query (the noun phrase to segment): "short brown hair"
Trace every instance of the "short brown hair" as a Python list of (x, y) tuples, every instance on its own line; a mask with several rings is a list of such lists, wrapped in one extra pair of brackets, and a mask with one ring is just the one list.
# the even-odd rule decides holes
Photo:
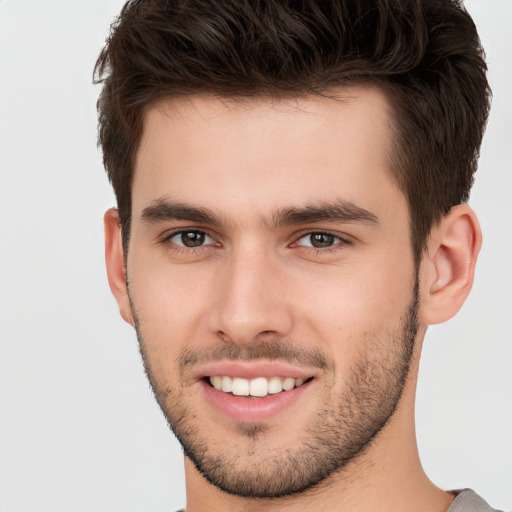
[(95, 81), (104, 84), (98, 102), (99, 124), (99, 143), (102, 147), (104, 164), (116, 195), (126, 251), (128, 246), (131, 215), (131, 189), (135, 156), (140, 142), (145, 109), (159, 100), (199, 93), (212, 93), (224, 97), (295, 96), (311, 93), (324, 94), (336, 87), (371, 81), (386, 91), (394, 112), (393, 173), (409, 204), (413, 251), (418, 262), (433, 225), (455, 205), (467, 201), (477, 163), (479, 149), (488, 114), (490, 95), (483, 52), (474, 22), (458, 0), (129, 0), (112, 26), (110, 35), (95, 65)]

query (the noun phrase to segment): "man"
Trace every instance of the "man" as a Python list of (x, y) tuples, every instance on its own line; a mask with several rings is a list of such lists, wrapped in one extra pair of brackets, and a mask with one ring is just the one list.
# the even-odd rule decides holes
[(98, 79), (104, 84), (99, 103), (99, 139), (119, 206), (105, 214), (107, 270), (110, 284), (124, 319), (136, 328), (145, 367), (158, 403), (185, 451), (187, 512), (236, 510), (423, 511), (492, 511), (473, 491), (441, 491), (423, 473), (417, 450), (414, 426), (414, 398), (421, 346), (428, 326), (455, 316), (470, 291), (482, 237), (476, 216), (466, 204), (488, 111), (489, 92), (481, 49), (474, 24), (459, 2), (446, 0), (297, 2), (285, 1), (136, 1), (127, 2), (97, 63)]

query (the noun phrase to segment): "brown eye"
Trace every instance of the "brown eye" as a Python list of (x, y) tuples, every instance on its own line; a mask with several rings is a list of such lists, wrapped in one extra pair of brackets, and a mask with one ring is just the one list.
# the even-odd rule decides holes
[(317, 249), (327, 249), (332, 247), (343, 242), (343, 240), (339, 237), (329, 233), (315, 232), (302, 236), (299, 240), (299, 245), (306, 247), (309, 247)]
[(181, 235), (181, 240), (183, 244), (188, 247), (194, 247), (201, 246), (204, 242), (205, 238), (205, 234), (200, 232), (182, 232)]
[(200, 247), (206, 244), (211, 244), (215, 243), (213, 239), (205, 233), (201, 231), (195, 231), (182, 231), (174, 234), (169, 240), (176, 245), (189, 248), (193, 248)]
[(312, 247), (320, 248), (324, 248), (329, 247), (333, 245), (336, 237), (333, 235), (321, 233), (316, 233), (311, 235), (310, 234), (310, 239)]

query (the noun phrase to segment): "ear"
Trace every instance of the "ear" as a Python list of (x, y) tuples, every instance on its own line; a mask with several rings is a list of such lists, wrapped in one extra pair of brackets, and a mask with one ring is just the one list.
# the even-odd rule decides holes
[(106, 211), (104, 218), (105, 244), (105, 255), (108, 279), (111, 290), (118, 304), (121, 315), (125, 321), (134, 327), (134, 320), (129, 299), (126, 281), (126, 264), (123, 249), (121, 226), (117, 209), (112, 208)]
[(451, 210), (432, 231), (425, 254), (422, 259), (420, 270), (421, 297), (420, 316), (420, 321), (428, 325), (440, 323), (452, 318), (459, 310), (465, 301), (472, 287), (476, 262), (482, 241), (481, 229), (474, 211), (468, 205), (457, 205)]

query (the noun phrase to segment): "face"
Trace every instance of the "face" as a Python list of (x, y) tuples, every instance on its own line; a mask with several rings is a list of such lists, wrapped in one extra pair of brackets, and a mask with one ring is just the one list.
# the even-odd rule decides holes
[(190, 459), (206, 479), (224, 491), (242, 496), (274, 497), (300, 492), (345, 469), (350, 461), (364, 456), (395, 410), (404, 387), (417, 328), (417, 290), (411, 245), (407, 201), (391, 178), (388, 103), (378, 89), (342, 88), (339, 100), (311, 96), (298, 99), (230, 101), (204, 96), (163, 102), (147, 112), (142, 140), (135, 165), (131, 235), (127, 263), (128, 290), (146, 369), (159, 404)]

